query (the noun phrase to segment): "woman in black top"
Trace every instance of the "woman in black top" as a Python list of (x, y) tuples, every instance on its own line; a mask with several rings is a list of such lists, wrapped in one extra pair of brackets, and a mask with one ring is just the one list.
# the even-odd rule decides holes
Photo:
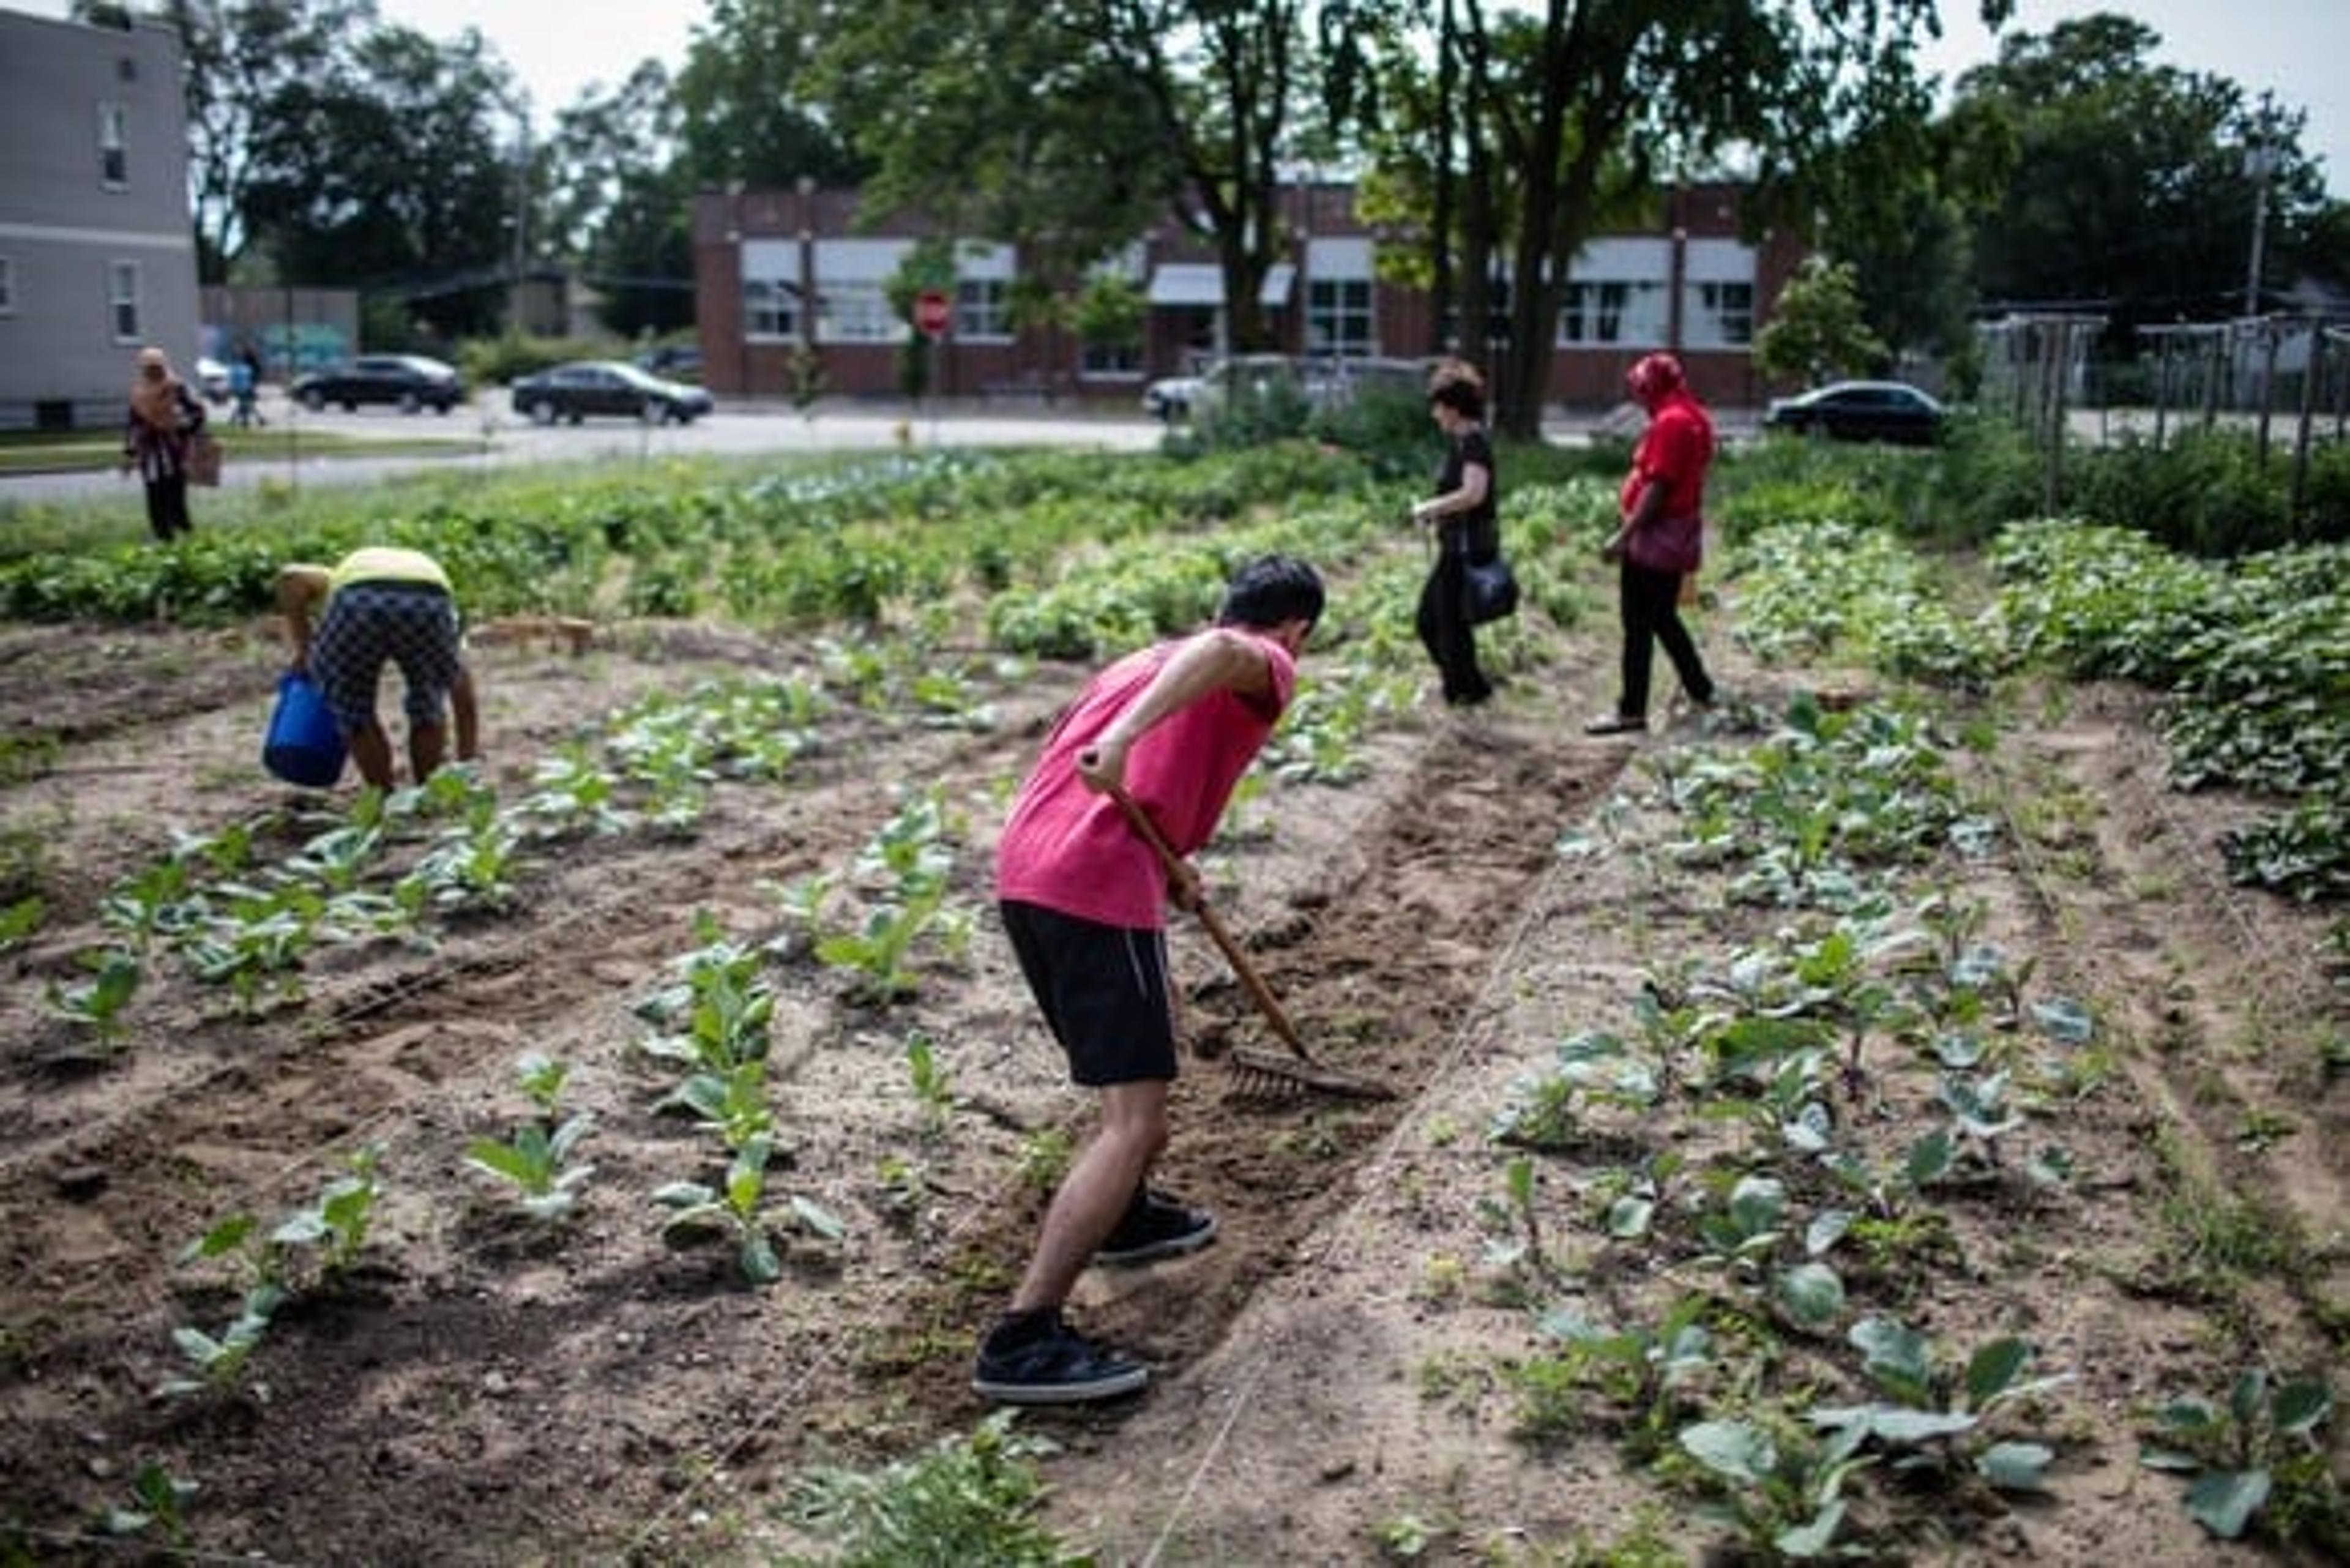
[(1431, 416), (1449, 439), (1450, 452), (1434, 495), (1412, 507), (1413, 522), (1435, 526), (1439, 554), (1419, 601), (1415, 628), (1440, 674), (1444, 701), (1454, 706), (1474, 706), (1489, 700), (1494, 689), (1478, 665), (1473, 628), (1468, 617), (1467, 565), (1489, 562), (1499, 553), (1495, 472), (1491, 440), (1483, 425), (1485, 400), (1482, 377), (1468, 364), (1450, 360), (1432, 374), (1428, 397)]

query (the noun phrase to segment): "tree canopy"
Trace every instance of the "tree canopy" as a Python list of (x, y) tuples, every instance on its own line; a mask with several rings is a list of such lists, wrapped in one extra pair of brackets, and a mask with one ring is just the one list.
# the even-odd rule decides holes
[(2120, 332), (2145, 321), (2214, 317), (2245, 302), (2257, 191), (2266, 182), (2267, 257), (2258, 292), (2265, 304), (2308, 253), (2326, 206), (2322, 174), (2298, 147), (2304, 114), (2251, 98), (2237, 82), (2153, 62), (2161, 36), (2144, 24), (2117, 15), (2100, 14), (2006, 38), (1998, 61), (1960, 78), (1953, 115), (1987, 118), (2007, 125), (2015, 149), (2006, 189), (1976, 226), (1977, 287), (1988, 303), (2096, 305)]

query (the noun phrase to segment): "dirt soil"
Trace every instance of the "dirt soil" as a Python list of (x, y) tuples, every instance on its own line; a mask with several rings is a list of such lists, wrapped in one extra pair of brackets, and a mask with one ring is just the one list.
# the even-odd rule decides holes
[[(723, 782), (693, 835), (577, 836), (531, 852), (515, 909), (452, 922), (430, 950), (385, 939), (313, 953), (299, 998), (249, 1018), (160, 957), (128, 1010), (125, 1048), (105, 1055), (42, 1004), (99, 940), (101, 898), (174, 839), (271, 814), (263, 840), (281, 855), (331, 821), (257, 766), (274, 654), (258, 626), (227, 633), (15, 628), (0, 634), (0, 710), (14, 737), (57, 736), (53, 764), (5, 791), (7, 896), (47, 899), (44, 929), (0, 963), (0, 1535), (39, 1561), (119, 1560), (84, 1532), (151, 1460), (201, 1488), (184, 1506), (190, 1549), (206, 1560), (380, 1563), (759, 1560), (796, 1542), (784, 1503), (805, 1466), (895, 1459), (975, 1424), (970, 1348), (1021, 1266), (1045, 1196), (1023, 1165), (1056, 1128), (1082, 1137), (1087, 1107), (1036, 1022), (983, 896), (1004, 794), (1083, 671), (1051, 666), (994, 681), (993, 728), (931, 727), (841, 701), (781, 785)], [(1718, 879), (1653, 855), (1664, 818), (1643, 753), (1743, 741), (1685, 721), (1635, 743), (1582, 737), (1612, 675), (1613, 628), (1597, 625), (1475, 717), (1408, 713), (1375, 739), (1358, 784), (1274, 787), (1243, 805), (1206, 862), (1211, 895), (1311, 1044), (1395, 1096), (1382, 1103), (1248, 1095), (1217, 1060), (1187, 1062), (1162, 1184), (1219, 1212), (1218, 1241), (1185, 1261), (1085, 1279), (1074, 1315), (1157, 1368), (1149, 1393), (1108, 1409), (1027, 1418), (1057, 1440), (1047, 1522), (1106, 1563), (1372, 1563), (1414, 1541), (1427, 1560), (1534, 1561), (1631, 1530), (1642, 1507), (1692, 1561), (1725, 1533), (1618, 1456), (1608, 1419), (1529, 1445), (1502, 1367), (1541, 1342), (1491, 1251), (1503, 1158), (1484, 1135), (1511, 1083), (1581, 1029), (1625, 1029), (1646, 974), (1762, 936), (1785, 918), (1724, 906)], [(2084, 1177), (2047, 1194), (1999, 1184), (1955, 1197), (1932, 1265), (1853, 1282), (1855, 1310), (1898, 1311), (1946, 1344), (2022, 1332), (2063, 1386), (2034, 1429), (2058, 1451), (2048, 1499), (2017, 1505), (1980, 1490), (1873, 1503), (1870, 1518), (1920, 1561), (2182, 1563), (2277, 1559), (2208, 1540), (2137, 1451), (2150, 1404), (2220, 1388), (2246, 1358), (2337, 1371), (2350, 1286), (2345, 1089), (2322, 1071), (2317, 1040), (2346, 1022), (2321, 917), (2225, 886), (2212, 839), (2242, 804), (2165, 793), (2141, 701), (2096, 689), (1966, 765), (2009, 837), (1966, 885), (1991, 910), (1986, 940), (2039, 955), (2034, 988), (2090, 1004), (2114, 1071), (2074, 1101), (2047, 1108)], [(937, 784), (956, 815), (954, 901), (976, 913), (966, 950), (918, 954), (919, 995), (877, 1008), (803, 954), (772, 961), (779, 1283), (747, 1288), (727, 1247), (665, 1247), (651, 1192), (721, 1172), (710, 1137), (651, 1107), (670, 1078), (645, 1059), (637, 1007), (702, 940), (698, 917), (746, 943), (786, 931), (778, 885), (847, 867), (909, 792)], [(821, 678), (806, 650), (701, 627), (613, 629), (582, 658), (525, 638), (479, 649), (491, 774), (504, 797), (577, 731), (640, 695), (714, 676)], [(297, 1210), (372, 1145), (385, 1191), (359, 1268), (281, 1309), (239, 1388), (159, 1399), (182, 1324), (216, 1333), (234, 1314), (235, 1277), (180, 1254), (224, 1215)], [(1589, 1193), (1603, 1171), (1669, 1147), (1699, 1159), (1735, 1135), (1663, 1115), (1542, 1167), (1538, 1201), (1562, 1301), (1618, 1317), (1687, 1289), (1597, 1233)], [(581, 1213), (566, 1228), (528, 1225), (462, 1154), (524, 1116), (512, 1064), (533, 1048), (573, 1064), (566, 1106), (596, 1115)], [(2290, 1261), (2216, 1298), (2182, 1252), (2181, 1193), (2222, 1194), (2291, 1241)], [(1196, 1045), (1273, 1044), (1212, 948), (1177, 919), (1176, 953)], [(1826, 674), (1752, 670), (1714, 628), (1717, 671), (1766, 710)], [(936, 1133), (906, 1065), (915, 1032), (934, 1042), (954, 1103)], [(1877, 1116), (1925, 1102), (1931, 1075), (1888, 1065)], [(790, 1227), (786, 1193), (840, 1218), (838, 1241)]]

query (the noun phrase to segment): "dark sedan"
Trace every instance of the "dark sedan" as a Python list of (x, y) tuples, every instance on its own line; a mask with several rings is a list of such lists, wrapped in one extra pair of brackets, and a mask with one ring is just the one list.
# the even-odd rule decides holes
[(713, 410), (712, 397), (704, 389), (656, 377), (621, 361), (588, 361), (557, 366), (516, 381), (511, 389), (514, 410), (544, 426), (563, 419), (576, 424), (588, 415), (613, 415), (637, 418), (647, 423), (688, 423)]
[(427, 406), (444, 415), (465, 400), (460, 373), (443, 361), (415, 355), (367, 355), (333, 369), (301, 376), (289, 388), (289, 396), (307, 409), (317, 410), (334, 403), (351, 412), (367, 404), (390, 405), (411, 414)]
[(1905, 383), (1884, 381), (1846, 381), (1826, 385), (1790, 398), (1771, 400), (1762, 421), (1766, 428), (1853, 441), (1874, 441), (1911, 444), (1931, 444), (1939, 438), (1945, 417), (1945, 408), (1927, 393)]

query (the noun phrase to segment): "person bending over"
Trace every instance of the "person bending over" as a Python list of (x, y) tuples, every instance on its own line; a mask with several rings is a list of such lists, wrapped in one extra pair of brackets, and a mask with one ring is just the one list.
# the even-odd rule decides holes
[(1310, 566), (1273, 556), (1235, 572), (1212, 628), (1128, 655), (1097, 673), (1057, 722), (1015, 798), (997, 850), (996, 896), (1004, 929), (1045, 1023), (1066, 1054), (1073, 1081), (1098, 1092), (1100, 1126), (1055, 1192), (1013, 1302), (980, 1344), (973, 1389), (985, 1399), (1019, 1404), (1066, 1404), (1109, 1398), (1142, 1388), (1149, 1372), (1138, 1360), (1079, 1335), (1064, 1319), (1063, 1304), (1089, 1263), (1134, 1263), (1188, 1251), (1212, 1239), (1216, 1220), (1150, 1188), (1147, 1178), (1169, 1141), (1169, 1096), (1178, 1066), (1165, 941), (1165, 903), (1195, 904), (1198, 880), (1186, 864), (1170, 873), (1114, 796), (1122, 791), (1151, 819), (1177, 856), (1190, 856), (1210, 840), (1233, 790), (1293, 697), (1296, 661), (1324, 607), (1324, 586)]

